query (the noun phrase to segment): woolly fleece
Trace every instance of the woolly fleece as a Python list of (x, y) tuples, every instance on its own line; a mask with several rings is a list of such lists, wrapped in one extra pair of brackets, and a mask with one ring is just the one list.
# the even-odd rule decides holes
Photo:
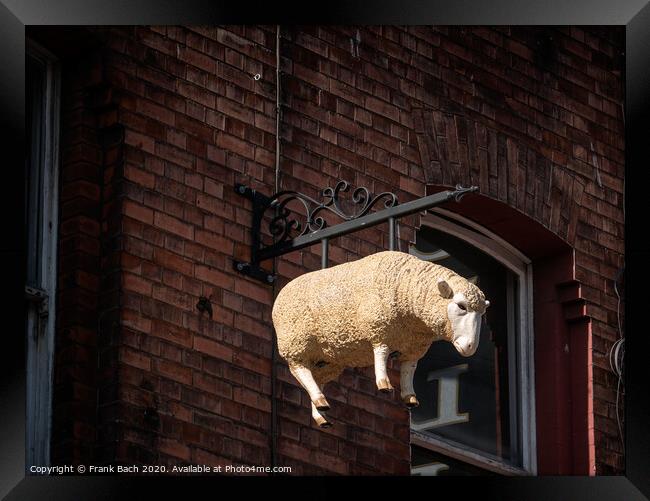
[(303, 365), (311, 370), (316, 382), (321, 385), (338, 377), (345, 367), (365, 367), (374, 365), (373, 346), (386, 343), (391, 352), (400, 352), (400, 361), (417, 361), (425, 354), (432, 342), (440, 340), (452, 340), (451, 324), (447, 317), (447, 306), (451, 300), (441, 297), (437, 284), (438, 279), (445, 279), (454, 293), (461, 292), (466, 296), (470, 310), (483, 313), (486, 307), (484, 294), (479, 288), (447, 268), (422, 260), (404, 252), (384, 251), (351, 262), (305, 274), (289, 282), (279, 293), (273, 306), (272, 317), (277, 336), (279, 354), (290, 364)]

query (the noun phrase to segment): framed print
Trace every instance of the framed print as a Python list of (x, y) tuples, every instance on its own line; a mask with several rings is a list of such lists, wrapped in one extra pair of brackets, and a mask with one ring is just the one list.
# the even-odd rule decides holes
[(108, 499), (161, 489), (214, 489), (218, 482), (306, 482), (310, 492), (334, 493), (349, 478), (396, 495), (420, 482), (442, 482), (497, 499), (644, 499), (650, 490), (643, 292), (647, 279), (645, 186), (650, 52), (650, 8), (642, 2), (575, 4), (455, 4), (329, 3), (316, 12), (282, 9), (264, 3), (57, 3), (7, 1), (1, 6), (3, 125), (8, 141), (5, 172), (19, 179), (5, 181), (3, 257), (7, 289), (7, 325), (2, 394), (4, 460), (1, 493), (11, 500), (38, 495), (39, 489), (60, 496), (102, 491)]

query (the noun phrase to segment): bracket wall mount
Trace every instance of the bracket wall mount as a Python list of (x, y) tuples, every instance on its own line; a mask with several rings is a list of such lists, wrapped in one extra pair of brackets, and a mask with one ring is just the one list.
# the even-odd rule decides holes
[[(281, 191), (269, 197), (243, 184), (235, 184), (234, 188), (236, 193), (251, 200), (253, 212), (251, 228), (251, 258), (249, 262), (234, 260), (232, 265), (236, 271), (268, 284), (274, 283), (277, 276), (261, 267), (260, 262), (322, 242), (322, 268), (327, 267), (328, 245), (329, 239), (387, 222), (389, 226), (389, 250), (395, 250), (395, 226), (398, 218), (422, 211), (451, 200), (459, 201), (466, 193), (478, 191), (478, 186), (464, 188), (458, 184), (454, 190), (444, 191), (408, 202), (400, 205), (395, 193), (385, 192), (374, 195), (365, 187), (358, 187), (352, 193), (351, 202), (359, 208), (353, 213), (346, 213), (341, 204), (340, 194), (350, 190), (350, 183), (340, 180), (334, 188), (329, 187), (321, 190), (322, 201), (295, 191)], [(264, 245), (262, 241), (262, 224), (268, 211), (270, 219), (268, 230), (273, 240), (273, 245)], [(344, 222), (329, 227), (323, 216), (325, 212), (333, 213)], [(288, 204), (297, 201), (293, 205), (305, 210), (301, 221), (292, 217)], [(384, 202), (382, 210), (371, 212), (380, 202)]]

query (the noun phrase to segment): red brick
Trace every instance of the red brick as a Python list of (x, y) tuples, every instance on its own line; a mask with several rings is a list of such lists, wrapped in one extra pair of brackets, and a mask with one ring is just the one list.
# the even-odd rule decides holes
[(192, 448), (192, 463), (197, 464), (206, 465), (212, 467), (220, 466), (224, 467), (231, 464), (231, 460), (225, 458), (216, 454), (203, 450), (204, 449)]
[(129, 348), (123, 347), (121, 350), (120, 360), (124, 363), (147, 371), (151, 370), (151, 362), (150, 357), (146, 354)]
[(223, 234), (224, 226), (224, 222), (223, 218), (213, 216), (209, 215), (205, 215), (203, 219), (203, 227), (213, 233), (219, 234)]
[(145, 135), (131, 130), (127, 130), (125, 134), (125, 144), (131, 145), (137, 148), (150, 153), (154, 153), (155, 147), (155, 140), (151, 137)]
[(229, 152), (232, 152), (254, 161), (254, 147), (248, 143), (235, 137), (222, 132), (219, 132), (216, 139), (216, 145)]
[(229, 347), (217, 342), (198, 336), (194, 336), (194, 344), (193, 342), (194, 349), (202, 353), (230, 362), (233, 360), (233, 350)]
[(151, 320), (144, 317), (138, 313), (131, 310), (124, 309), (122, 312), (122, 319), (123, 325), (148, 334), (151, 332)]
[(155, 181), (155, 177), (150, 173), (144, 170), (138, 168), (134, 166), (127, 164), (124, 168), (124, 172), (125, 178), (130, 180), (149, 189), (153, 189)]
[(178, 54), (179, 59), (193, 65), (200, 69), (209, 73), (215, 73), (216, 69), (216, 62), (211, 58), (205, 54), (202, 53), (188, 47), (179, 47)]
[(160, 212), (155, 212), (154, 217), (154, 226), (191, 240), (194, 235), (194, 228), (190, 225), (184, 223), (180, 220)]
[(156, 299), (178, 308), (188, 311), (194, 311), (195, 305), (195, 299), (187, 295), (186, 293), (160, 285), (154, 284), (152, 288), (152, 292), (151, 296)]
[(153, 254), (153, 261), (163, 267), (166, 268), (177, 271), (185, 275), (191, 276), (193, 269), (193, 262), (179, 255), (160, 248), (155, 248)]
[(190, 449), (188, 446), (176, 440), (162, 437), (158, 441), (158, 449), (163, 453), (189, 462), (191, 456)]
[(212, 128), (197, 120), (189, 118), (184, 115), (179, 114), (176, 120), (176, 124), (178, 128), (209, 143), (213, 142), (213, 137), (214, 133)]
[(179, 348), (173, 345), (165, 343), (161, 343), (160, 357), (178, 363), (182, 363), (182, 350)]
[(192, 380), (192, 373), (191, 368), (182, 366), (182, 365), (167, 360), (157, 359), (153, 361), (153, 371), (163, 376), (183, 384), (190, 385)]
[(233, 397), (236, 402), (239, 402), (265, 412), (271, 412), (271, 403), (269, 397), (260, 394), (254, 391), (245, 388), (237, 387), (233, 389)]
[(233, 352), (233, 363), (252, 371), (265, 375), (269, 375), (271, 370), (270, 360), (257, 355), (248, 353), (244, 351)]
[(131, 290), (140, 294), (145, 295), (151, 295), (152, 289), (152, 283), (148, 280), (143, 279), (139, 276), (129, 273), (124, 273), (123, 276), (122, 284), (125, 289)]
[(217, 251), (228, 255), (232, 255), (233, 249), (233, 241), (220, 235), (215, 234), (204, 230), (197, 230), (195, 240), (198, 243)]
[(172, 126), (175, 126), (175, 114), (173, 111), (147, 100), (141, 99), (137, 100), (136, 110), (146, 116)]
[(389, 103), (375, 98), (371, 96), (367, 96), (365, 100), (365, 107), (366, 109), (384, 116), (394, 121), (399, 121), (399, 111), (396, 107)]
[(235, 288), (234, 292), (248, 298), (254, 299), (254, 300), (264, 304), (270, 304), (272, 301), (272, 290), (266, 285), (246, 280), (239, 280), (235, 282)]
[(127, 216), (142, 222), (146, 224), (153, 224), (153, 211), (148, 208), (136, 203), (129, 200), (124, 200), (122, 204), (122, 213)]
[(197, 264), (195, 267), (195, 277), (200, 280), (207, 282), (213, 285), (221, 287), (225, 289), (233, 289), (234, 277), (225, 274), (215, 269)]
[[(259, 322), (245, 315), (236, 315), (234, 322), (234, 326), (238, 329), (246, 333), (251, 334), (257, 338), (268, 339), (270, 340), (271, 336), (271, 330), (269, 326)], [(253, 342), (258, 346), (259, 339), (255, 339)]]
[(185, 347), (192, 347), (192, 335), (188, 330), (172, 324), (165, 322), (160, 319), (153, 319), (150, 335), (155, 336), (166, 341), (178, 344)]
[(223, 296), (223, 305), (226, 307), (239, 312), (242, 311), (243, 303), (242, 299), (240, 296), (224, 291)]
[(420, 182), (411, 179), (400, 175), (400, 179), (399, 188), (411, 194), (421, 196), (424, 194), (424, 185)]
[[(178, 81), (178, 93), (183, 96), (210, 108), (214, 108), (216, 101), (215, 95), (205, 89), (184, 81)], [(184, 127), (179, 123), (180, 115), (177, 119), (177, 126), (182, 129)]]

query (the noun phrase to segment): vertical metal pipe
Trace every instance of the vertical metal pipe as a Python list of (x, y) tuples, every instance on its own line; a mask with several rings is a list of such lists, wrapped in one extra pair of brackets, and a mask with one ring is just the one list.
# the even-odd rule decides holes
[(321, 265), (322, 269), (324, 269), (328, 267), (328, 244), (329, 238), (325, 238), (321, 240), (322, 246), (322, 252)]
[(389, 225), (389, 250), (394, 251), (395, 249), (395, 225), (396, 221), (394, 217), (390, 217), (388, 221)]
[(276, 115), (275, 160), (275, 193), (279, 192), (280, 188), (280, 179), (279, 181), (280, 173), (280, 146), (281, 142), (280, 137), (281, 107), (281, 89), (280, 48), (280, 25), (277, 25), (276, 30), (276, 105), (275, 107)]
[[(271, 369), (271, 423), (270, 444), (271, 466), (274, 467), (278, 464), (277, 455), (277, 387), (278, 382), (277, 377), (277, 339), (274, 327), (272, 326)], [(281, 106), (281, 82), (280, 59), (280, 50), (281, 32), (280, 25), (276, 25), (276, 105), (275, 109), (276, 113), (275, 156), (275, 193), (279, 192), (280, 178), (281, 143), (280, 138)], [(275, 298), (277, 294), (277, 284), (273, 281), (273, 297)], [(276, 257), (273, 260), (273, 273), (275, 276), (277, 270)]]

